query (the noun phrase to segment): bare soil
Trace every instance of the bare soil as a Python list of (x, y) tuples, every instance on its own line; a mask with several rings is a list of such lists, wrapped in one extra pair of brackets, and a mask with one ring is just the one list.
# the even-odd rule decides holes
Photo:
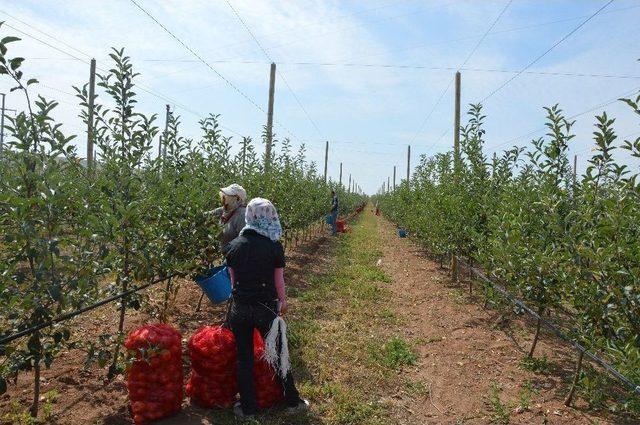
[[(417, 346), (420, 361), (414, 369), (404, 371), (414, 379), (423, 382), (429, 390), (423, 397), (404, 400), (410, 413), (399, 419), (400, 424), (476, 424), (499, 423), (528, 424), (638, 424), (636, 420), (599, 411), (589, 410), (585, 401), (576, 397), (574, 409), (566, 407), (563, 402), (572, 378), (576, 353), (552, 335), (543, 333), (536, 349), (535, 357), (547, 357), (554, 369), (545, 374), (533, 373), (523, 368), (520, 363), (527, 355), (533, 337), (534, 323), (522, 317), (500, 311), (483, 308), (483, 298), (469, 293), (467, 283), (454, 284), (446, 271), (426, 256), (423, 250), (409, 239), (402, 239), (397, 236), (395, 226), (380, 216), (377, 229), (383, 242), (381, 266), (393, 279), (392, 289), (394, 309), (406, 325), (396, 330)], [(492, 386), (507, 414), (499, 418), (491, 401)], [(525, 382), (535, 391), (527, 392), (531, 398), (527, 408), (517, 408), (521, 403), (521, 394), (526, 394)]]
[[(51, 401), (52, 414), (45, 423), (66, 425), (103, 424), (113, 425), (133, 423), (129, 410), (128, 397), (125, 378), (121, 375), (110, 381), (106, 379), (106, 369), (93, 365), (85, 369), (86, 352), (79, 350), (70, 350), (59, 355), (50, 369), (43, 369), (41, 376), (41, 413), (46, 402), (44, 394), (52, 391), (57, 396)], [(183, 334), (183, 351), (185, 355), (185, 380), (189, 373), (186, 343), (190, 335), (203, 326), (222, 323), (226, 312), (226, 305), (214, 305), (204, 298), (201, 311), (197, 312), (196, 308), (202, 292), (196, 284), (188, 279), (180, 279), (176, 282), (181, 286), (167, 322), (177, 328)], [(304, 285), (301, 281), (310, 265), (316, 266), (324, 260), (317, 253), (320, 247), (327, 245), (327, 237), (321, 232), (293, 247), (288, 247), (286, 277), (288, 284), (294, 286)], [(117, 328), (118, 315), (115, 304), (109, 304), (77, 318), (70, 325), (75, 340), (96, 340), (100, 334), (113, 333)], [(16, 384), (10, 384), (7, 392), (0, 397), (0, 424), (10, 424), (2, 417), (11, 412), (27, 412), (33, 396), (33, 373), (21, 373)], [(183, 412), (168, 423), (207, 423), (208, 411), (191, 406), (186, 398)], [(142, 311), (128, 310), (125, 323), (125, 333), (156, 319)], [(163, 293), (157, 287), (147, 289), (151, 305), (160, 305)]]
[[(533, 336), (533, 324), (523, 317), (483, 307), (483, 299), (475, 294), (469, 294), (467, 284), (454, 284), (446, 272), (409, 239), (399, 238), (393, 225), (381, 217), (373, 221), (369, 231), (378, 232), (381, 254), (377, 264), (392, 280), (377, 283), (389, 296), (387, 308), (398, 320), (373, 337), (387, 338), (397, 336), (409, 341), (419, 356), (417, 363), (393, 372), (399, 374), (400, 381), (413, 383), (412, 389), (399, 383), (385, 402), (393, 424), (478, 424), (501, 423), (526, 424), (629, 424), (638, 422), (628, 418), (590, 409), (585, 401), (577, 397), (574, 408), (566, 408), (563, 403), (573, 371), (574, 353), (554, 336), (543, 333), (536, 351), (536, 358), (546, 356), (553, 367), (543, 373), (534, 373), (520, 366)], [(55, 391), (59, 395), (52, 405), (53, 416), (46, 422), (56, 424), (131, 424), (126, 386), (122, 376), (110, 382), (105, 379), (106, 370), (95, 366), (83, 370), (85, 353), (76, 350), (61, 354), (50, 370), (44, 370), (42, 378), (42, 392)], [(319, 235), (288, 252), (287, 283), (302, 294), (312, 276), (324, 273), (333, 263), (332, 239)], [(222, 322), (225, 308), (204, 302), (201, 312), (195, 311), (201, 292), (193, 282), (182, 280), (173, 314), (168, 321), (182, 331), (184, 342), (200, 326)], [(74, 334), (80, 339), (95, 339), (98, 335), (115, 330), (117, 319), (114, 306), (105, 306), (73, 322)], [(27, 410), (32, 394), (32, 374), (25, 373), (0, 399), (0, 417), (14, 409)], [(159, 424), (204, 424), (221, 423), (219, 414), (193, 406), (185, 399), (183, 412)], [(147, 313), (130, 311), (127, 316), (126, 331), (151, 320)], [(327, 423), (320, 410), (304, 423)], [(185, 354), (185, 378), (188, 374), (188, 359)], [(326, 340), (327, 347), (318, 350), (331, 350), (331, 340)], [(159, 300), (159, 291), (154, 291), (152, 296)], [(293, 298), (291, 308), (295, 310), (297, 301)], [(344, 326), (350, 326), (346, 315)], [(371, 333), (380, 331), (372, 326)], [(368, 423), (362, 421), (344, 423)]]

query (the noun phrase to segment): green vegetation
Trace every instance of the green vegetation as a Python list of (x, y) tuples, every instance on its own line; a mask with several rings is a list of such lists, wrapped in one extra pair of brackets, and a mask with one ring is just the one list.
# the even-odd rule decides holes
[[(560, 325), (582, 345), (606, 358), (636, 384), (640, 382), (640, 210), (640, 173), (616, 160), (618, 152), (636, 159), (640, 158), (640, 138), (620, 141), (614, 130), (615, 120), (605, 113), (597, 117), (593, 135), (594, 148), (585, 173), (580, 176), (575, 173), (569, 157), (569, 146), (573, 142), (572, 123), (558, 106), (547, 108), (547, 135), (532, 141), (528, 148), (515, 147), (488, 157), (483, 149), (485, 144), (484, 116), (481, 105), (470, 105), (467, 124), (461, 127), (460, 153), (449, 152), (430, 157), (423, 156), (409, 184), (405, 181), (396, 190), (378, 195), (376, 199), (384, 213), (401, 227), (406, 228), (430, 253), (451, 258), (462, 258), (482, 268), (523, 300), (542, 317), (553, 311), (555, 317), (564, 317)], [(533, 359), (541, 327), (538, 319), (528, 356)], [(640, 117), (640, 97), (622, 100)], [(486, 285), (487, 305), (500, 306), (493, 291)], [(625, 406), (637, 405), (638, 397), (628, 394)], [(532, 360), (527, 363), (535, 369), (546, 368)], [(452, 260), (454, 276), (457, 280), (457, 268)]]
[(380, 359), (382, 364), (391, 369), (398, 369), (405, 365), (415, 365), (417, 360), (417, 355), (406, 341), (398, 337), (394, 337), (383, 346), (382, 354)]
[[(63, 133), (62, 125), (53, 119), (58, 103), (41, 97), (33, 100), (28, 87), (39, 83), (22, 75), (23, 58), (10, 56), (10, 49), (20, 39), (9, 36), (0, 39), (0, 76), (12, 81), (15, 90), (24, 95), (28, 109), (8, 118), (6, 146), (0, 161), (0, 326), (3, 338), (148, 282), (163, 281), (166, 294), (158, 315), (162, 319), (177, 290), (171, 276), (189, 276), (201, 272), (220, 259), (217, 221), (208, 212), (218, 206), (218, 188), (238, 181), (250, 195), (270, 198), (278, 208), (287, 238), (322, 221), (330, 204), (329, 192), (332, 188), (339, 192), (343, 212), (350, 212), (364, 199), (319, 176), (315, 164), (306, 161), (304, 145), (294, 153), (288, 139), (273, 142), (279, 146), (268, 163), (259, 156), (250, 137), (240, 140), (238, 154), (232, 154), (232, 138), (223, 134), (218, 115), (210, 115), (200, 121), (202, 135), (199, 141), (180, 136), (180, 116), (171, 115), (167, 131), (162, 134), (162, 152), (157, 155), (151, 148), (160, 135), (156, 115), (146, 115), (136, 109), (136, 71), (122, 49), (111, 51), (112, 66), (106, 74), (97, 76), (98, 88), (92, 113), (97, 157), (93, 168), (84, 167), (71, 137)], [(124, 323), (127, 310), (141, 308), (147, 301), (143, 293), (135, 293), (114, 304), (118, 323), (112, 333), (86, 341), (76, 341), (65, 321), (0, 346), (0, 394), (6, 391), (8, 381), (22, 371), (33, 371), (34, 392), (30, 415), (37, 417), (41, 367), (50, 367), (61, 350), (80, 347), (89, 353), (87, 363), (94, 361), (107, 368), (110, 379), (123, 370)], [(88, 121), (88, 87), (75, 87), (85, 125)]]
[(510, 410), (509, 406), (501, 401), (500, 396), (502, 390), (498, 383), (493, 382), (490, 387), (490, 393), (488, 397), (488, 402), (491, 408), (491, 412), (492, 414), (491, 418), (493, 423), (502, 424), (508, 424), (509, 422)]

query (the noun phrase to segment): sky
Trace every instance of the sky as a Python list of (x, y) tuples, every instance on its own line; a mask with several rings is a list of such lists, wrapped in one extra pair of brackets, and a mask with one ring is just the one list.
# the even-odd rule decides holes
[[(71, 88), (88, 82), (90, 58), (96, 58), (98, 70), (110, 68), (110, 47), (124, 47), (139, 75), (139, 111), (158, 115), (163, 126), (165, 103), (182, 119), (181, 134), (199, 140), (199, 120), (210, 113), (220, 114), (224, 132), (238, 146), (241, 134), (258, 140), (266, 120), (270, 61), (277, 63), (274, 117), (276, 138), (290, 138), (293, 146), (307, 145), (308, 159), (323, 167), (325, 141), (329, 141), (329, 177), (338, 180), (339, 164), (343, 162), (343, 183), (350, 173), (367, 194), (375, 193), (398, 166), (398, 181), (406, 172), (407, 145), (412, 147), (412, 168), (421, 154), (428, 156), (451, 149), (453, 138), (454, 92), (451, 82), (461, 66), (463, 125), (468, 104), (480, 102), (513, 77), (506, 85), (483, 102), (486, 119), (486, 152), (490, 154), (544, 135), (544, 107), (556, 104), (576, 120), (570, 154), (578, 154), (578, 172), (584, 172), (593, 142), (594, 116), (605, 111), (616, 120), (616, 134), (634, 139), (640, 135), (640, 121), (628, 106), (614, 100), (640, 91), (640, 44), (637, 40), (640, 18), (640, 0), (615, 0), (521, 74), (517, 74), (608, 2), (604, 0), (270, 0), (134, 0), (174, 36), (173, 37), (130, 0), (20, 0), (0, 0), (1, 34), (23, 38), (11, 46), (10, 55), (25, 57), (24, 73), (40, 81), (31, 91), (61, 102), (54, 114), (68, 134), (78, 134), (78, 155), (85, 155), (85, 130), (78, 116), (80, 108)], [(1, 78), (0, 92), (7, 93), (6, 108), (24, 110), (24, 97), (17, 92), (8, 93), (12, 82)], [(638, 163), (619, 151), (618, 157), (638, 171)]]

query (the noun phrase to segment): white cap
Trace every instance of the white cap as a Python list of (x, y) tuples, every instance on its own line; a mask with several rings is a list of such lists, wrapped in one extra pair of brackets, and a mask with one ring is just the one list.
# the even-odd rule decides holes
[(247, 196), (245, 189), (241, 186), (235, 183), (220, 189), (221, 192), (227, 195), (232, 196), (237, 196), (240, 198), (241, 202), (246, 202)]

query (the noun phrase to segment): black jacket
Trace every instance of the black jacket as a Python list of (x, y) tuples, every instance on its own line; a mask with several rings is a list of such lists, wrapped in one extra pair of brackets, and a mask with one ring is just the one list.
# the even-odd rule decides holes
[(272, 301), (277, 299), (277, 292), (275, 287), (274, 276), (275, 269), (285, 267), (285, 261), (284, 250), (280, 242), (275, 242), (267, 237), (263, 236), (252, 230), (245, 230), (242, 234), (227, 245), (228, 250), (226, 256), (228, 266), (234, 270), (235, 283), (233, 293), (234, 300), (243, 303), (255, 303)]

